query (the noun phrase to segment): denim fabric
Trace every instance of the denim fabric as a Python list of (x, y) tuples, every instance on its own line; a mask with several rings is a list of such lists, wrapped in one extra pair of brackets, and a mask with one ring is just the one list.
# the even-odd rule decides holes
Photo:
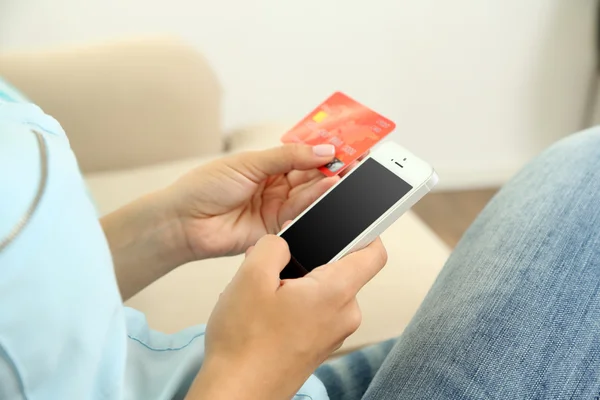
[[(536, 159), (496, 196), (463, 238), (414, 318), (387, 357), (390, 341), (322, 366), (316, 373), (327, 385), (332, 400), (360, 398), (371, 399), (593, 399), (600, 397), (600, 129), (594, 129), (561, 141)], [(30, 129), (39, 129), (49, 150), (49, 185), (33, 218), (19, 237), (0, 254), (0, 399), (182, 399), (203, 358), (203, 325), (170, 336), (150, 330), (142, 314), (121, 306), (108, 247), (64, 132), (58, 123), (33, 105), (19, 102), (0, 83), (0, 131), (0, 235), (7, 234), (30, 201), (39, 179), (39, 152)], [(313, 375), (297, 394), (296, 399), (327, 399), (320, 381)]]
[[(595, 128), (567, 138), (551, 147), (522, 170), (489, 204), (461, 240), (415, 316), (386, 359), (367, 389), (364, 399), (572, 399), (596, 400), (600, 394), (600, 129)], [(331, 399), (360, 399), (359, 395), (339, 395), (340, 382), (349, 369), (340, 367), (345, 361), (356, 362), (357, 356), (351, 355), (337, 362), (337, 374), (318, 374), (328, 389)], [(372, 374), (371, 368), (365, 368), (366, 374)], [(349, 393), (361, 393), (355, 387)], [(358, 382), (366, 384), (360, 376)]]
[(327, 393), (330, 399), (335, 400), (347, 400), (360, 399), (366, 391), (376, 373), (394, 345), (397, 339), (389, 339), (389, 340), (373, 345), (367, 347), (321, 365), (315, 372), (315, 376), (319, 378), (326, 386)]

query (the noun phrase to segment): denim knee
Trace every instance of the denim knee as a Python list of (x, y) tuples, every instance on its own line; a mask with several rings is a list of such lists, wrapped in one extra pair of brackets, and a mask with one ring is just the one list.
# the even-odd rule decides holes
[(564, 157), (578, 157), (591, 156), (596, 158), (600, 156), (600, 126), (595, 126), (568, 136), (557, 142), (548, 149), (550, 153), (559, 154)]
[(565, 181), (570, 182), (570, 186), (581, 184), (593, 179), (597, 179), (597, 170), (600, 166), (600, 125), (568, 136), (555, 143), (533, 160), (515, 177), (519, 183), (524, 179), (544, 179), (554, 183)]

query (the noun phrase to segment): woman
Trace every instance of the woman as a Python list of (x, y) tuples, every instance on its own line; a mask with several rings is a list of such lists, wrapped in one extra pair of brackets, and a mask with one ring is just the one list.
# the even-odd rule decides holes
[[(333, 160), (332, 147), (294, 145), (228, 157), (192, 171), (171, 186), (143, 198), (97, 221), (66, 136), (59, 124), (4, 84), (0, 91), (0, 300), (0, 399), (163, 399), (172, 398), (209, 399), (365, 399), (594, 398), (600, 387), (600, 339), (596, 325), (600, 318), (600, 190), (600, 133), (594, 130), (565, 140), (541, 155), (502, 190), (473, 225), (453, 254), (413, 321), (388, 355), (393, 342), (387, 342), (318, 367), (361, 322), (355, 295), (387, 262), (380, 240), (340, 261), (314, 270), (305, 278), (280, 282), (279, 273), (290, 257), (285, 242), (272, 234), (337, 181), (335, 177), (325, 179), (314, 169)], [(150, 331), (142, 314), (122, 306), (122, 301), (184, 262), (244, 252), (248, 255), (233, 280), (224, 291), (207, 324), (170, 335)]]

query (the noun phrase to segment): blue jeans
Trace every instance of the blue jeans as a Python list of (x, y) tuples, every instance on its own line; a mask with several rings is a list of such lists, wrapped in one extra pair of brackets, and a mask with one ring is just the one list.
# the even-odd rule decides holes
[(527, 166), (495, 196), (463, 237), (413, 319), (400, 338), (349, 355), (319, 368), (316, 374), (325, 384), (332, 400), (343, 399), (600, 399), (600, 128), (594, 128), (556, 143)]

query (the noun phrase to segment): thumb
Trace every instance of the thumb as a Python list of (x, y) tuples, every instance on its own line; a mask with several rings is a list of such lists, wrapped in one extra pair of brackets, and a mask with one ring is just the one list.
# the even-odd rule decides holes
[(319, 167), (328, 163), (334, 158), (335, 152), (335, 147), (330, 144), (322, 144), (314, 146), (302, 144), (288, 144), (262, 151), (248, 152), (239, 154), (238, 159), (245, 170), (239, 172), (244, 172), (251, 179), (256, 182), (261, 181), (269, 176), (286, 173), (295, 170), (308, 170)]
[(330, 290), (333, 292), (338, 291), (349, 300), (355, 297), (361, 288), (367, 283), (384, 267), (387, 262), (387, 253), (381, 239), (377, 238), (365, 248), (352, 253), (333, 263), (329, 264), (323, 269), (317, 268), (312, 271), (313, 276), (318, 274), (319, 278), (329, 282)]
[(240, 270), (245, 276), (252, 277), (252, 281), (256, 284), (263, 285), (267, 285), (275, 290), (280, 286), (279, 273), (283, 270), (290, 260), (290, 254), (288, 244), (283, 238), (273, 235), (264, 235), (256, 244), (246, 258)]

